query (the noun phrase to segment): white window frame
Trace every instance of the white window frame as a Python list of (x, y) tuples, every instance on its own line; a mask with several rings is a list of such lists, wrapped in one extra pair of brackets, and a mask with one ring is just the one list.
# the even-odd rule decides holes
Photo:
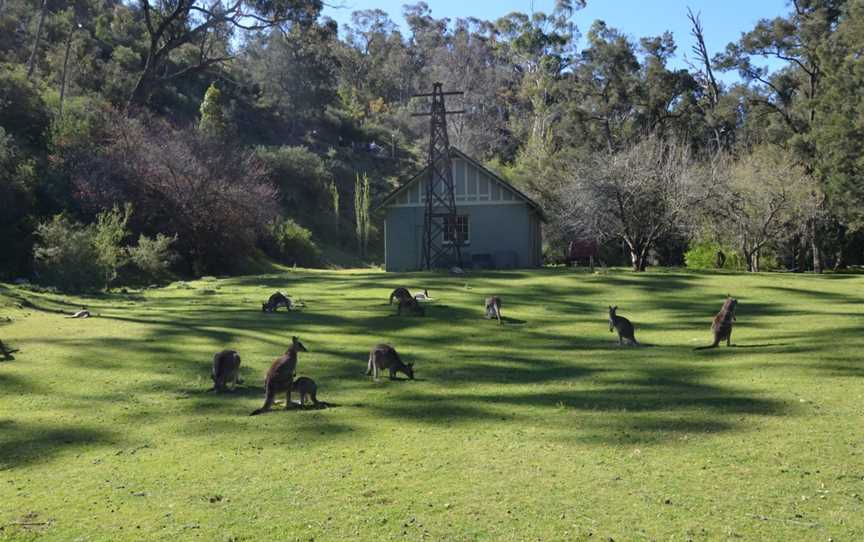
[[(460, 246), (470, 245), (471, 231), (471, 223), (469, 214), (460, 214), (456, 216), (458, 228), (460, 219), (464, 219), (465, 231), (465, 237), (461, 242)], [(453, 239), (448, 239), (450, 230), (446, 222), (449, 217), (445, 216), (444, 218), (445, 224), (444, 226), (443, 243), (449, 245), (455, 244), (454, 243)]]

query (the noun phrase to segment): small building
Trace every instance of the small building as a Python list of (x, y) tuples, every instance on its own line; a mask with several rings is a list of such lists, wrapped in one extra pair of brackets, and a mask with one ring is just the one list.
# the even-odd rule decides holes
[[(464, 267), (501, 269), (538, 267), (542, 265), (542, 224), (546, 220), (539, 205), (505, 180), (455, 148), (451, 147), (455, 200), (457, 211), (456, 224), (445, 231), (443, 242), (452, 241), (451, 236), (459, 236), (464, 240), (461, 250)], [(388, 195), (376, 208), (384, 210), (385, 267), (387, 271), (409, 271), (421, 269), (423, 244), (426, 187), (429, 175), (428, 166)]]

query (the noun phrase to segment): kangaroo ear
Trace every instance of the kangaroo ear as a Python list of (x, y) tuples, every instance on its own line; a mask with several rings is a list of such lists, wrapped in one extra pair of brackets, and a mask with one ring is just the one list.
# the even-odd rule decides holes
[(408, 363), (407, 366), (411, 368), (413, 368), (414, 364), (413, 361), (412, 363)]
[(292, 336), (292, 342), (296, 343), (300, 341), (299, 340), (297, 336)]

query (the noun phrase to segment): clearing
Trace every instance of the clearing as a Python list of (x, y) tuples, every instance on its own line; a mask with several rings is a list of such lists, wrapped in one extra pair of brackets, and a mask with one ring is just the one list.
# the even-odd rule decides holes
[[(486, 273), (465, 277), (421, 273), (400, 275), (371, 271), (286, 271), (282, 273), (171, 284), (164, 288), (84, 298), (0, 286), (0, 339), (20, 349), (13, 361), (0, 362), (0, 539), (21, 540), (631, 540), (861, 540), (864, 522), (864, 277), (846, 275), (716, 274), (664, 271), (636, 274), (621, 270), (596, 275), (564, 269)], [(335, 404), (327, 410), (277, 410), (255, 418), (247, 415), (262, 404), (264, 372), (296, 334), (310, 351), (299, 355), (298, 373), (317, 380), (320, 399)], [(390, 342), (416, 367), (417, 381), (372, 381), (364, 375), (369, 348), (378, 342)], [(212, 353), (229, 346), (241, 352), (243, 385), (224, 395), (208, 394)], [(740, 300), (732, 348), (694, 352), (693, 347), (710, 343), (710, 322), (728, 292)], [(427, 317), (396, 317), (387, 295), (398, 285), (430, 289)], [(605, 320), (609, 303), (634, 322), (642, 348), (619, 347)], [(277, 288), (305, 301), (305, 310), (262, 314), (260, 304)], [(484, 296), (501, 294), (506, 325), (482, 319)], [(84, 320), (62, 318), (83, 304), (100, 316)]]

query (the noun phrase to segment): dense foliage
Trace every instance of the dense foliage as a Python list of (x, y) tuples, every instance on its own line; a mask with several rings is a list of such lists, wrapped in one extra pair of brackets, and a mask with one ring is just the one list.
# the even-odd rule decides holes
[[(696, 44), (690, 70), (669, 66), (678, 46), (670, 33), (636, 39), (602, 22), (579, 21), (579, 0), (559, 0), (551, 13), (512, 13), (495, 20), (435, 18), (425, 2), (404, 6), (405, 29), (379, 9), (358, 11), (343, 29), (321, 14), (322, 3), (303, 1), (2, 0), (0, 14), (0, 274), (9, 277), (32, 274), (37, 228), (60, 213), (73, 222), (94, 223), (98, 212), (131, 204), (129, 235), (172, 238), (174, 271), (193, 273), (236, 271), (260, 249), (294, 246), (272, 240), (274, 220), (291, 220), (311, 233), (310, 243), (381, 253), (375, 215), (357, 228), (355, 202), (373, 203), (422, 163), (427, 124), (410, 114), (424, 105), (410, 97), (437, 82), (467, 92), (457, 105), (466, 113), (450, 120), (451, 143), (497, 169), (544, 205), (550, 218), (545, 240), (548, 254), (561, 254), (570, 240), (588, 236), (602, 243), (605, 263), (680, 264), (689, 243), (716, 242), (736, 250), (749, 269), (759, 269), (761, 254), (771, 250), (789, 267), (801, 270), (860, 263), (864, 217), (864, 181), (862, 177), (864, 0), (795, 0), (786, 14), (759, 23), (723, 51), (708, 51), (703, 37), (713, 31), (690, 12)], [(641, 178), (614, 178), (615, 170), (651, 154), (649, 146), (658, 153)], [(609, 206), (616, 183), (634, 198), (611, 228)], [(741, 83), (726, 86), (715, 77), (718, 71), (737, 71)], [(368, 194), (354, 194), (357, 175), (369, 175)], [(773, 72), (759, 63), (766, 56), (777, 60)], [(670, 149), (687, 159), (669, 160), (662, 149)], [(579, 48), (579, 25), (586, 29), (585, 48)], [(307, 261), (308, 255), (281, 255), (282, 259)]]

